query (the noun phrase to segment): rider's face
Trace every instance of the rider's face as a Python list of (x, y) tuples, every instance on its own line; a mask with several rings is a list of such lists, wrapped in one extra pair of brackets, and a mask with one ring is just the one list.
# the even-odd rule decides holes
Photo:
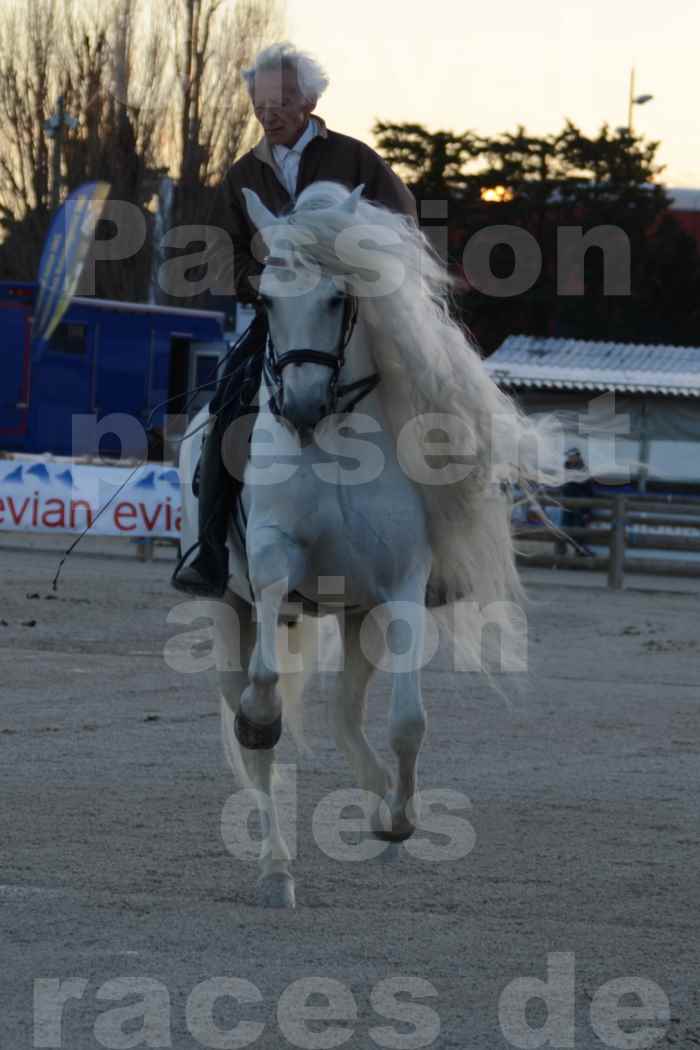
[(313, 106), (300, 92), (295, 72), (285, 69), (281, 74), (276, 71), (260, 72), (256, 75), (253, 87), (252, 98), (255, 114), (263, 128), (268, 139), (274, 145), (293, 146), (304, 129)]

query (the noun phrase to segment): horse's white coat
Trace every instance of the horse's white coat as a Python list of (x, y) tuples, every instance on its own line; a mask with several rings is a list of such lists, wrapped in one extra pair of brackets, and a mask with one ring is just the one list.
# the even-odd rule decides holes
[[(397, 839), (411, 833), (416, 817), (416, 764), (427, 722), (419, 685), (425, 633), (425, 597), (429, 583), (449, 601), (464, 594), (478, 601), (511, 601), (519, 594), (510, 535), (508, 501), (497, 481), (523, 475), (521, 438), (533, 438), (532, 426), (495, 387), (463, 332), (449, 319), (442, 303), (447, 282), (417, 229), (332, 184), (315, 184), (301, 196), (293, 217), (278, 220), (247, 190), (248, 211), (264, 237), (273, 262), (264, 269), (260, 289), (266, 304), (276, 354), (299, 348), (335, 352), (342, 337), (343, 303), (337, 291), (364, 292), (340, 381), (347, 384), (378, 370), (382, 380), (350, 416), (325, 418), (330, 402), (330, 369), (316, 363), (285, 367), (283, 413), (294, 428), (267, 409), (271, 392), (263, 381), (244, 487), (247, 569), (257, 613), (255, 623), (245, 602), (249, 587), (238, 563), (230, 597), (239, 626), (229, 645), (240, 653), (240, 669), (222, 674), (225, 740), (230, 760), (258, 791), (264, 830), (260, 862), (262, 895), (267, 903), (293, 904), (289, 851), (280, 832), (273, 794), (274, 751), (241, 751), (232, 730), (232, 713), (241, 710), (256, 724), (268, 724), (300, 696), (304, 674), (289, 674), (290, 657), (278, 626), (291, 594), (316, 602), (330, 614), (343, 606), (345, 656), (333, 710), (338, 745), (352, 765), (361, 787), (378, 795), (374, 829)], [(466, 425), (475, 466), (458, 484), (417, 485), (406, 474), (426, 452), (430, 426), (410, 427), (413, 415), (446, 411)], [(375, 666), (390, 667), (393, 677), (388, 738), (398, 761), (395, 783), (368, 742), (363, 729), (366, 689)], [(183, 544), (194, 538), (194, 511), (185, 482), (194, 469), (192, 442), (184, 442), (182, 462), (185, 503)], [(384, 278), (400, 261), (405, 284), (382, 296), (373, 296), (367, 273)], [(359, 220), (383, 247), (371, 259), (352, 239), (352, 225)], [(307, 651), (318, 622), (306, 615), (289, 633)], [(489, 468), (494, 444), (507, 455), (495, 482)], [(355, 269), (347, 263), (354, 251)]]

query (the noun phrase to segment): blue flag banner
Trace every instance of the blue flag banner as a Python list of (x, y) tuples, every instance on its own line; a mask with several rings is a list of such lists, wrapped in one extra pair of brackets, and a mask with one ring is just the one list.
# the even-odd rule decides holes
[(92, 182), (81, 185), (69, 196), (55, 215), (45, 243), (39, 267), (38, 280), (39, 289), (34, 312), (32, 336), (34, 346), (43, 349), (62, 318), (77, 288), (93, 236), (111, 186), (105, 182)]

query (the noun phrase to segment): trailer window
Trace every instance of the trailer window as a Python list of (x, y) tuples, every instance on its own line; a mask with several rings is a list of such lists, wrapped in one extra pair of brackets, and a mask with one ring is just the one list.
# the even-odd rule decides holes
[(220, 359), (218, 354), (211, 354), (199, 352), (196, 357), (195, 385), (198, 390), (209, 390), (214, 391), (217, 383), (217, 372)]
[(50, 349), (69, 354), (80, 355), (86, 353), (87, 347), (87, 325), (67, 322), (62, 322), (57, 327), (50, 341)]
[(168, 401), (167, 410), (168, 414), (175, 416), (185, 412), (188, 404), (187, 395), (187, 377), (189, 360), (190, 338), (172, 337), (171, 341), (169, 371)]

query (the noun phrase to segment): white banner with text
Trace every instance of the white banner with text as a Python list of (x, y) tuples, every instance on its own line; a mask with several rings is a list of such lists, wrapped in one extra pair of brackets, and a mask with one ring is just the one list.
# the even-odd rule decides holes
[(0, 460), (0, 530), (31, 532), (81, 532), (89, 525), (94, 535), (164, 538), (180, 538), (180, 487), (178, 471), (173, 467), (150, 462), (137, 468), (35, 461)]

